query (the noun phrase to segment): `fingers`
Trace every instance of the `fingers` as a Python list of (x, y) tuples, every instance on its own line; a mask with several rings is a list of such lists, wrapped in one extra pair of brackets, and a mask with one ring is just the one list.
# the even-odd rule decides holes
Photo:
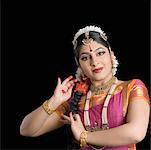
[(61, 115), (61, 118), (65, 120), (68, 120), (70, 123), (70, 117), (69, 117), (65, 115)]
[(79, 114), (74, 114), (74, 116), (75, 120), (80, 121), (81, 120)]
[[(72, 79), (73, 78), (73, 76), (70, 76), (62, 82), (62, 86), (63, 88), (62, 91), (64, 93), (70, 90), (73, 88), (75, 82), (77, 82), (77, 80), (76, 79)], [(72, 80), (71, 79), (72, 79)]]
[(69, 113), (71, 124), (75, 123), (74, 122), (74, 119), (71, 111), (70, 114)]
[[(73, 79), (73, 76), (70, 76), (62, 82), (62, 86), (67, 86), (69, 89), (70, 87), (71, 86), (76, 82), (78, 81), (75, 79)], [(72, 79), (72, 80), (71, 81), (71, 79)]]
[(61, 117), (60, 121), (64, 123), (65, 124), (71, 124), (70, 117), (69, 117), (65, 115), (61, 115)]
[(74, 76), (70, 76), (62, 82), (62, 85), (65, 86), (73, 77)]
[(64, 124), (72, 124), (67, 120), (60, 119), (60, 123), (61, 122)]
[(72, 122), (77, 121), (81, 121), (81, 119), (79, 114), (72, 114), (72, 112), (70, 112), (70, 121)]

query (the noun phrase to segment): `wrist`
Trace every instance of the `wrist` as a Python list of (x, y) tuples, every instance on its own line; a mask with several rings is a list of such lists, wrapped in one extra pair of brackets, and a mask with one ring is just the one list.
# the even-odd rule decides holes
[(61, 104), (59, 100), (60, 99), (55, 98), (54, 94), (48, 101), (48, 106), (50, 106), (51, 108), (51, 106), (55, 109)]
[(42, 107), (45, 112), (49, 115), (51, 115), (54, 111), (55, 113), (55, 109), (51, 106), (48, 105), (49, 101), (48, 103), (48, 100), (47, 100), (43, 102)]
[(79, 139), (80, 143), (80, 147), (84, 147), (87, 146), (87, 143), (88, 131), (85, 130), (81, 132), (80, 137), (80, 141)]
[(59, 105), (53, 95), (50, 99), (44, 101), (42, 105), (42, 107), (48, 115), (51, 115), (54, 111), (55, 113), (55, 111)]

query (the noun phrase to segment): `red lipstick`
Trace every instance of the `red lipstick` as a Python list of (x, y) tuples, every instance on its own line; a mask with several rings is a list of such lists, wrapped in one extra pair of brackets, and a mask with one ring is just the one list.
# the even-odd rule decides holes
[(92, 71), (95, 73), (100, 73), (102, 71), (103, 67), (99, 67), (101, 68), (97, 68)]

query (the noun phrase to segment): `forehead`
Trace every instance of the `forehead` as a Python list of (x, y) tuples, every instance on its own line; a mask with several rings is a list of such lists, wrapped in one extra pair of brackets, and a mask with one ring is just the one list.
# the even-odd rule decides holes
[(101, 48), (105, 50), (107, 50), (107, 48), (103, 45), (99, 43), (95, 42), (97, 41), (92, 41), (90, 44), (86, 45), (82, 45), (80, 49), (80, 53), (83, 52), (90, 52), (91, 51), (92, 52), (99, 48)]

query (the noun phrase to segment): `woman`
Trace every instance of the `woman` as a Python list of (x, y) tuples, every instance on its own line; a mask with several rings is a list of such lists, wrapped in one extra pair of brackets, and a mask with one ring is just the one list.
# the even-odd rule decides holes
[(69, 124), (74, 138), (70, 149), (106, 149), (123, 150), (132, 149), (136, 149), (136, 144), (144, 139), (148, 127), (150, 107), (149, 102), (149, 97), (147, 89), (142, 81), (138, 79), (133, 79), (129, 81), (124, 81), (118, 80), (115, 76), (118, 64), (116, 59), (105, 34), (100, 27), (94, 26), (87, 26), (81, 29), (76, 33), (73, 41), (75, 57), (76, 62), (78, 66), (76, 77), (76, 79), (70, 76), (62, 82), (60, 78), (58, 78), (58, 82), (54, 93), (50, 99), (45, 101), (42, 105), (25, 117), (21, 125), (20, 130), (21, 135), (26, 136), (35, 137), (51, 131), (60, 127), (65, 124)]

